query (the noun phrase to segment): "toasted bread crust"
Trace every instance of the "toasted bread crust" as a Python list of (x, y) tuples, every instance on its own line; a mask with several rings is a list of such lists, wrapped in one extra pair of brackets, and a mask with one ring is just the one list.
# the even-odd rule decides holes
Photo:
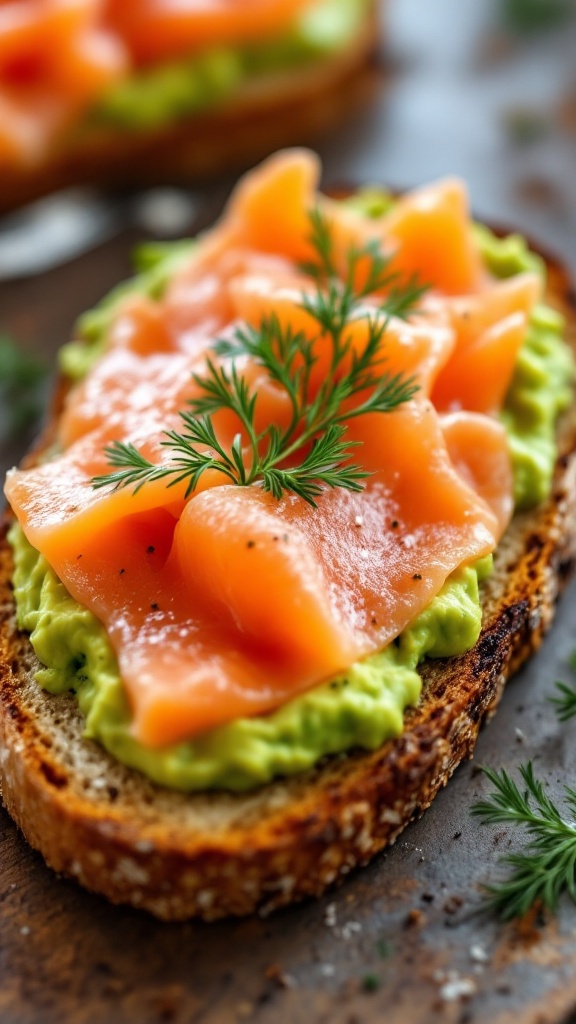
[[(481, 723), (494, 711), (508, 677), (536, 650), (553, 617), (556, 599), (576, 560), (576, 410), (569, 412), (560, 425), (560, 453), (550, 500), (533, 512), (516, 516), (497, 551), (494, 572), (483, 590), (484, 625), (477, 645), (461, 657), (426, 664), (423, 690), (419, 706), (407, 714), (404, 734), (375, 752), (333, 757), (303, 775), (273, 783), (247, 796), (222, 793), (186, 795), (163, 789), (118, 763), (97, 745), (81, 737), (82, 719), (73, 696), (48, 696), (31, 678), (37, 663), (27, 638), (15, 629), (11, 583), (11, 553), (3, 534), (0, 544), (0, 775), (6, 807), (31, 844), (41, 852), (50, 866), (116, 902), (138, 905), (165, 919), (176, 920), (197, 916), (207, 919), (269, 911), (310, 895), (319, 895), (332, 883), (394, 841), (405, 825), (427, 807), (462, 759), (472, 754)], [(548, 259), (549, 301), (568, 316), (570, 342), (576, 349), (576, 315), (569, 280), (559, 265)]]
[(378, 27), (375, 4), (372, 4), (362, 30), (345, 51), (320, 59), (307, 67), (266, 76), (240, 90), (233, 99), (220, 108), (184, 118), (153, 130), (95, 129), (54, 152), (46, 161), (29, 168), (3, 168), (0, 198), (0, 214), (61, 188), (87, 183), (117, 187), (197, 183), (218, 175), (243, 170), (278, 148), (312, 142), (332, 131), (371, 97), (378, 78)]

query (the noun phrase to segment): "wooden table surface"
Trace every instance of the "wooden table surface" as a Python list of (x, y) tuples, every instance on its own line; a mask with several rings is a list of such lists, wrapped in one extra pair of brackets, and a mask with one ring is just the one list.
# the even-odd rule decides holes
[[(576, 723), (559, 724), (547, 699), (557, 678), (571, 679), (567, 661), (576, 643), (576, 586), (561, 601), (555, 627), (531, 665), (509, 685), (496, 719), (482, 733), (474, 762), (463, 765), (423, 818), (408, 828), (395, 846), (328, 896), (270, 917), (215, 924), (162, 925), (142, 913), (113, 907), (52, 874), (0, 810), (0, 1021), (4, 1024), (151, 1024), (164, 1021), (216, 1024), (246, 1020), (266, 1024), (377, 1024), (418, 1024), (426, 1022), (557, 1024), (576, 1018), (576, 907), (565, 901), (555, 919), (505, 927), (481, 911), (480, 883), (497, 875), (497, 858), (517, 841), (505, 830), (482, 827), (470, 818), (469, 807), (488, 787), (476, 765), (489, 764), (511, 770), (530, 757), (554, 796), (576, 780)], [(323, 148), (327, 184), (380, 180), (401, 188), (450, 172), (466, 176), (478, 215), (514, 224), (557, 251), (576, 267), (576, 144), (565, 109), (576, 43), (575, 22), (547, 35), (518, 42), (503, 37), (497, 22), (498, 0), (391, 0), (386, 20), (388, 72), (377, 105)], [(138, 232), (125, 230), (85, 256), (36, 278), (0, 285), (0, 330), (8, 330), (24, 348), (49, 358), (68, 334), (74, 317), (128, 271), (128, 252)], [(216, 213), (230, 183), (221, 183), (200, 196), (203, 222)], [(0, 460), (4, 468), (16, 458), (28, 439), (0, 437)], [(540, 127), (531, 143), (518, 143), (518, 113)]]

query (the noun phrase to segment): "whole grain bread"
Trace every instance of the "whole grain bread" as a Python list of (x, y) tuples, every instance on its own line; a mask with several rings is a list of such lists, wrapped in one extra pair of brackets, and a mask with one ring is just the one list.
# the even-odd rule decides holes
[[(32, 677), (38, 665), (28, 639), (15, 628), (11, 575), (11, 553), (3, 532), (0, 545), (0, 776), (6, 807), (31, 843), (54, 869), (117, 902), (143, 907), (160, 917), (175, 920), (198, 916), (208, 919), (274, 909), (310, 895), (317, 895), (395, 840), (411, 819), (422, 813), (462, 759), (472, 754), (481, 723), (494, 711), (508, 677), (536, 650), (553, 617), (556, 599), (576, 560), (576, 412), (573, 408), (559, 424), (560, 451), (550, 500), (532, 512), (516, 515), (497, 551), (494, 573), (483, 586), (483, 629), (477, 645), (461, 657), (425, 663), (423, 692), (418, 708), (407, 712), (404, 734), (375, 752), (332, 757), (302, 775), (270, 784), (247, 795), (220, 793), (185, 795), (159, 787), (114, 760), (98, 744), (82, 738), (82, 718), (73, 695), (52, 696), (41, 690)], [(567, 315), (570, 342), (576, 350), (576, 306), (567, 275), (555, 261), (548, 259), (549, 302)]]
[(364, 24), (345, 49), (298, 68), (263, 74), (246, 83), (221, 107), (185, 117), (154, 129), (139, 130), (111, 127), (93, 128), (61, 144), (46, 160), (29, 167), (3, 167), (1, 173), (0, 214), (64, 187), (88, 183), (115, 187), (194, 183), (245, 169), (277, 149), (313, 142), (332, 131), (369, 100), (382, 74), (378, 57), (379, 35), (375, 1), (368, 7)]

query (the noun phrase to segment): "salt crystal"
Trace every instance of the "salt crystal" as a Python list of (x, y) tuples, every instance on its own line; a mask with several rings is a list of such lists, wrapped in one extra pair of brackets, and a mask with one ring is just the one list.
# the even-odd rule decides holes
[(440, 990), (440, 995), (443, 1001), (448, 1002), (456, 1002), (462, 999), (470, 998), (476, 991), (476, 984), (472, 978), (456, 978), (445, 983)]

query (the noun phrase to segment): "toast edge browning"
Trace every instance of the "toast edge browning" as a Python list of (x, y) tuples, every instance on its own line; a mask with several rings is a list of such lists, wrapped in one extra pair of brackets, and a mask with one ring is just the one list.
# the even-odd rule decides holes
[[(427, 807), (462, 759), (471, 755), (482, 722), (493, 713), (508, 678), (535, 652), (553, 618), (556, 600), (576, 562), (576, 410), (562, 419), (559, 455), (551, 498), (534, 512), (516, 516), (497, 552), (494, 573), (483, 589), (484, 625), (477, 645), (461, 657), (426, 664), (421, 704), (407, 715), (404, 735), (372, 753), (359, 752), (332, 758), (301, 776), (273, 783), (250, 796), (225, 794), (195, 795), (168, 793), (122, 766), (119, 772), (129, 783), (124, 793), (115, 783), (113, 759), (81, 736), (81, 718), (71, 697), (53, 698), (31, 682), (35, 662), (28, 639), (14, 629), (10, 550), (3, 532), (0, 548), (0, 775), (6, 807), (32, 846), (39, 850), (51, 867), (116, 902), (143, 907), (166, 921), (198, 917), (208, 920), (258, 911), (265, 913), (324, 890), (393, 842), (407, 824)], [(576, 349), (575, 301), (567, 275), (555, 261), (548, 259), (549, 301), (567, 315), (570, 341)], [(81, 761), (87, 745), (108, 785), (95, 793)], [(211, 817), (202, 825), (186, 823), (184, 809), (196, 808), (198, 820), (209, 807)], [(66, 757), (54, 740), (66, 719)], [(222, 815), (214, 828), (214, 813)]]

